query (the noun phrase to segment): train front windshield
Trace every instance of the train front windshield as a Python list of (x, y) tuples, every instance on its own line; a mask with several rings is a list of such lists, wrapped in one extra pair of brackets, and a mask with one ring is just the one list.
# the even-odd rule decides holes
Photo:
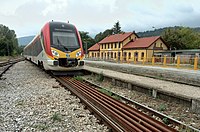
[(68, 51), (73, 51), (79, 48), (80, 48), (76, 34), (73, 32), (54, 32), (56, 31), (52, 32), (52, 36), (53, 40), (52, 43), (52, 47), (53, 47), (65, 52)]

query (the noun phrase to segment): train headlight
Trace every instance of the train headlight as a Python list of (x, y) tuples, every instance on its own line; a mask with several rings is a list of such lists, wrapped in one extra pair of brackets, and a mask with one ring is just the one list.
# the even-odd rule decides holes
[(81, 51), (80, 51), (76, 53), (76, 57), (82, 56), (81, 55)]
[(53, 55), (54, 56), (55, 56), (59, 57), (59, 53), (57, 51), (53, 50), (51, 50), (51, 51)]

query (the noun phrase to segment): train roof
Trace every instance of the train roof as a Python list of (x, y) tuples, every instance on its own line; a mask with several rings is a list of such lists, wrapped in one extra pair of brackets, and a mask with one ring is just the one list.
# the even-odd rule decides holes
[(52, 21), (48, 23), (52, 26), (55, 26), (66, 25), (70, 27), (74, 27), (74, 25), (66, 22), (58, 22)]
[[(49, 27), (53, 29), (59, 28), (58, 29), (60, 28), (61, 29), (65, 28), (64, 29), (76, 30), (76, 27), (72, 24), (66, 22), (62, 22), (50, 21), (51, 22), (47, 22), (42, 28), (42, 29), (47, 25), (51, 26)], [(24, 49), (31, 45), (31, 43), (35, 41), (35, 40), (40, 34), (39, 32), (31, 41), (27, 46), (26, 44), (26, 47)]]
[(76, 30), (75, 26), (72, 24), (71, 24), (64, 22), (56, 22), (52, 21), (54, 22), (49, 22), (50, 29), (53, 30), (59, 29), (68, 30), (74, 30), (72, 31)]

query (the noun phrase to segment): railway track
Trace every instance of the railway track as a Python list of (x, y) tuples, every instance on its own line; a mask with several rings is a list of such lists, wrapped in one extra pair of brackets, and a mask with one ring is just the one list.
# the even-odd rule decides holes
[(56, 78), (61, 84), (65, 86), (73, 93), (80, 98), (81, 102), (82, 102), (87, 105), (88, 109), (93, 113), (102, 121), (110, 127), (112, 131), (144, 131), (151, 132), (149, 131), (163, 132), (161, 131), (173, 132), (177, 131), (176, 129), (172, 128), (144, 113), (130, 106), (111, 97), (104, 94), (87, 83), (81, 82), (73, 78), (69, 77), (56, 77)]
[(17, 59), (16, 59), (8, 61), (0, 62), (0, 77), (14, 64), (20, 61), (24, 60), (24, 58), (19, 58)]
[(86, 80), (83, 80), (88, 83), (92, 86), (94, 86), (94, 88), (99, 89), (103, 89), (103, 90), (108, 92), (108, 93), (114, 97), (117, 97), (121, 99), (119, 100), (131, 106), (144, 113), (145, 113), (150, 116), (154, 118), (157, 118), (157, 121), (159, 117), (159, 120), (164, 122), (165, 123), (169, 126), (173, 127), (174, 129), (176, 126), (180, 129), (178, 130), (184, 130), (190, 132), (199, 132), (199, 130), (191, 126), (189, 126), (175, 119), (164, 114), (153, 109), (148, 107), (133, 100), (130, 100), (130, 99), (115, 93), (104, 88), (103, 88), (100, 86), (90, 81)]

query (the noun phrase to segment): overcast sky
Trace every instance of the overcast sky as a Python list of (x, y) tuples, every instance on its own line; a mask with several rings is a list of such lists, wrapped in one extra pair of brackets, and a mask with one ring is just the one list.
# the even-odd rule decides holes
[(160, 28), (170, 26), (179, 26), (200, 27), (200, 0), (1, 0), (0, 3), (1, 6), (0, 11), (0, 24), (3, 24), (16, 31), (17, 37), (33, 35), (37, 34), (45, 23), (52, 20), (56, 21), (60, 21), (69, 22), (76, 25), (77, 29), (81, 31), (87, 31), (93, 36), (98, 33), (110, 28), (119, 20), (123, 31), (133, 31), (133, 30), (137, 32), (151, 30), (155, 30), (151, 27)]

